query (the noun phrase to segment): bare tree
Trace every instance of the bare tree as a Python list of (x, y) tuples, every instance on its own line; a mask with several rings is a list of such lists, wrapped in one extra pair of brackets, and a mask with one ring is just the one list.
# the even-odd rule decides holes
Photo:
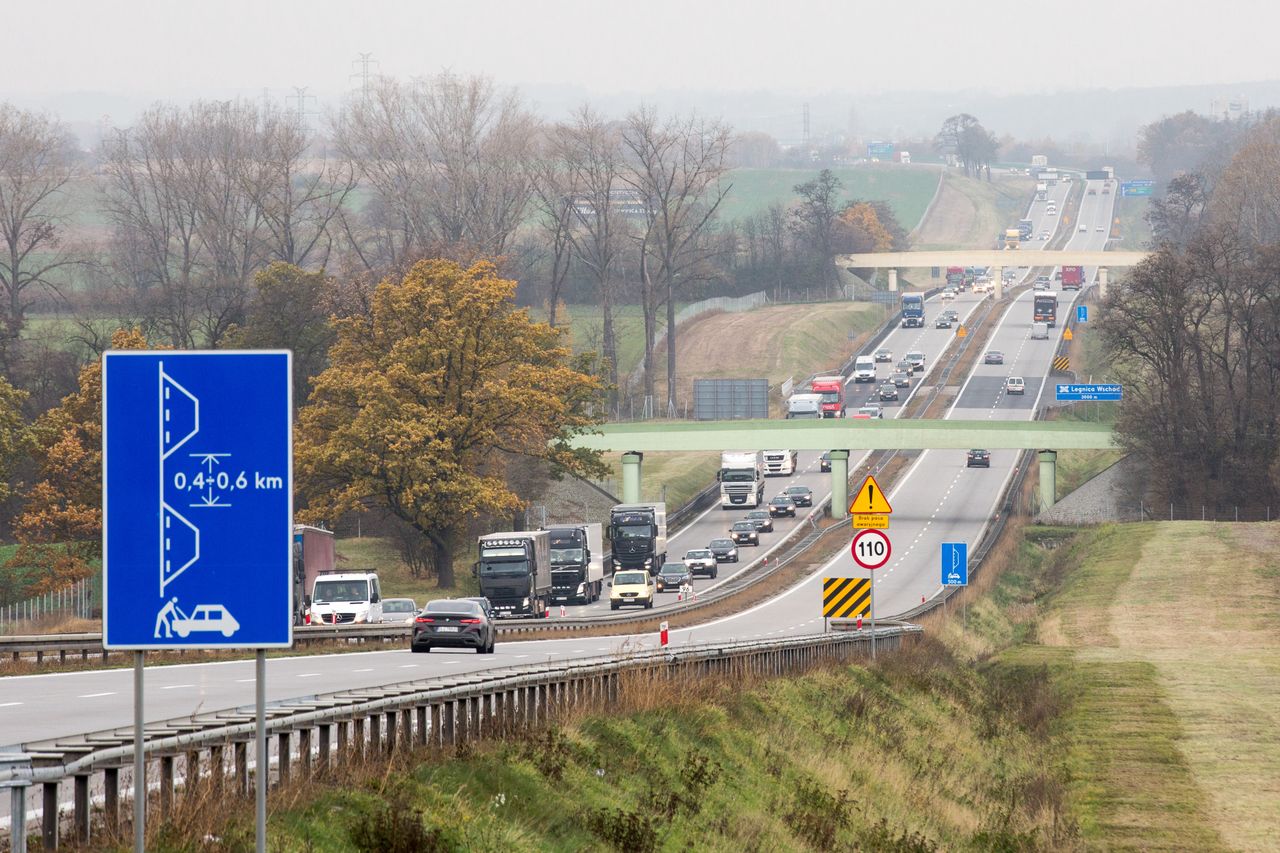
[(0, 108), (0, 242), (0, 287), (3, 298), (3, 357), (8, 360), (11, 347), (19, 338), (25, 326), (27, 312), (38, 293), (58, 290), (57, 272), (76, 262), (61, 250), (62, 234), (63, 190), (75, 174), (75, 153), (67, 132), (55, 119), (4, 104)]
[(623, 168), (621, 142), (617, 129), (585, 104), (577, 110), (569, 123), (559, 125), (551, 131), (552, 158), (563, 168), (564, 185), (571, 195), (569, 210), (574, 221), (567, 233), (576, 257), (592, 274), (601, 300), (602, 320), (602, 350), (611, 386), (618, 386), (617, 346), (613, 309), (616, 268), (626, 227), (617, 199)]
[[(654, 263), (651, 270), (646, 264), (646, 274), (652, 275), (667, 307), (667, 411), (674, 412), (676, 363), (675, 292), (677, 282), (706, 260), (708, 249), (706, 238), (719, 206), (732, 186), (721, 181), (728, 169), (727, 156), (733, 137), (729, 127), (721, 123), (696, 117), (661, 119), (653, 107), (642, 107), (628, 116), (622, 136), (632, 161), (627, 180), (641, 198), (649, 221), (644, 244)], [(658, 306), (645, 305), (646, 315)]]
[(406, 83), (384, 78), (346, 103), (333, 122), (333, 134), (338, 147), (379, 197), (380, 228), (392, 238), (379, 240), (381, 254), (362, 253), (369, 263), (398, 264), (405, 258), (441, 252), (462, 261), (502, 255), (511, 236), (523, 219), (532, 189), (537, 121), (514, 92), (501, 91), (486, 77), (462, 77), (447, 73)]
[(554, 144), (547, 143), (533, 182), (533, 204), (537, 214), (537, 223), (544, 239), (548, 266), (545, 291), (549, 325), (556, 326), (561, 291), (570, 271), (573, 253), (571, 234), (576, 218), (574, 207), (574, 191), (569, 176)]

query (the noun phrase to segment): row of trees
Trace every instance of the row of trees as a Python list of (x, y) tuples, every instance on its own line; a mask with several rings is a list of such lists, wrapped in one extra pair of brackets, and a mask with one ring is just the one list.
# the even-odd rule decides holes
[(1116, 427), (1122, 441), (1147, 463), (1158, 500), (1274, 505), (1280, 495), (1280, 153), (1280, 118), (1266, 117), (1245, 126), (1213, 130), (1212, 136), (1237, 140), (1231, 151), (1204, 144), (1206, 133), (1192, 133), (1183, 145), (1171, 141), (1170, 128), (1187, 128), (1189, 120), (1184, 115), (1158, 123), (1144, 133), (1144, 150), (1157, 174), (1177, 163), (1194, 163), (1200, 168), (1175, 175), (1150, 213), (1156, 244), (1154, 256), (1131, 271), (1109, 297), (1099, 325), (1127, 391)]

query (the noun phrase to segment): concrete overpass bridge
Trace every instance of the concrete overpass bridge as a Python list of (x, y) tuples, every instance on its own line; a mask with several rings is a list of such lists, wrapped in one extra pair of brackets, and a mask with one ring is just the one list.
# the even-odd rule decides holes
[(1116, 449), (1112, 428), (1105, 424), (1064, 421), (884, 420), (824, 419), (820, 420), (746, 420), (703, 422), (631, 423), (604, 424), (599, 433), (579, 436), (573, 442), (576, 447), (623, 453), (623, 502), (639, 502), (643, 452), (754, 450), (784, 449), (831, 451), (832, 507), (847, 507), (848, 458), (850, 450), (1000, 449), (1039, 450), (1041, 502), (1046, 508), (1054, 503), (1056, 486), (1056, 449)]
[(835, 259), (838, 266), (857, 269), (888, 268), (889, 291), (898, 291), (897, 274), (899, 269), (963, 266), (994, 267), (995, 299), (1001, 299), (1003, 294), (1003, 267), (1029, 267), (1051, 265), (1097, 266), (1098, 270), (1098, 283), (1103, 298), (1106, 294), (1108, 268), (1134, 266), (1147, 258), (1151, 253), (1140, 251), (1109, 251), (1070, 249), (1047, 251), (989, 250), (957, 250), (862, 253), (839, 255)]

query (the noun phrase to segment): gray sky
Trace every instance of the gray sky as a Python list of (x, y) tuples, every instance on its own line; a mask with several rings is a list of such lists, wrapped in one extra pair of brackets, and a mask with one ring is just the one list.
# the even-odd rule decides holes
[(795, 94), (975, 89), (1007, 93), (1259, 80), (1280, 77), (1273, 50), (1280, 5), (1261, 0), (1075, 0), (1067, 4), (1020, 4), (987, 0), (733, 0), (643, 0), (634, 4), (608, 0), (414, 0), (205, 0), (51, 0), (5, 4), (6, 49), (0, 52), (0, 97), (93, 91), (125, 96), (217, 95), (230, 91), (307, 86), (330, 95), (348, 89), (353, 57), (362, 50), (374, 53), (382, 73), (404, 78), (439, 71), (484, 72), (506, 85), (577, 85), (595, 93), (646, 92), (665, 89), (770, 90)]

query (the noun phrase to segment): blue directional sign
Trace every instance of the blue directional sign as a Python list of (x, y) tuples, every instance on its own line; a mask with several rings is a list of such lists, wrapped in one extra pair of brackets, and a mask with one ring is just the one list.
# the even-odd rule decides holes
[(291, 352), (110, 351), (103, 357), (103, 497), (104, 647), (114, 649), (285, 647), (291, 645), (292, 477)]
[(1076, 306), (1076, 323), (1083, 323), (1087, 322), (1088, 318), (1087, 305), (1083, 304)]
[(1153, 194), (1154, 182), (1151, 180), (1130, 180), (1121, 182), (1120, 188), (1122, 196), (1150, 196)]
[(941, 548), (941, 583), (945, 586), (967, 586), (967, 543), (947, 543), (943, 542)]
[(867, 144), (867, 154), (868, 158), (890, 158), (894, 155), (895, 144), (890, 142), (875, 141)]
[(1120, 401), (1122, 397), (1122, 386), (1118, 384), (1056, 384), (1056, 400), (1061, 401)]

